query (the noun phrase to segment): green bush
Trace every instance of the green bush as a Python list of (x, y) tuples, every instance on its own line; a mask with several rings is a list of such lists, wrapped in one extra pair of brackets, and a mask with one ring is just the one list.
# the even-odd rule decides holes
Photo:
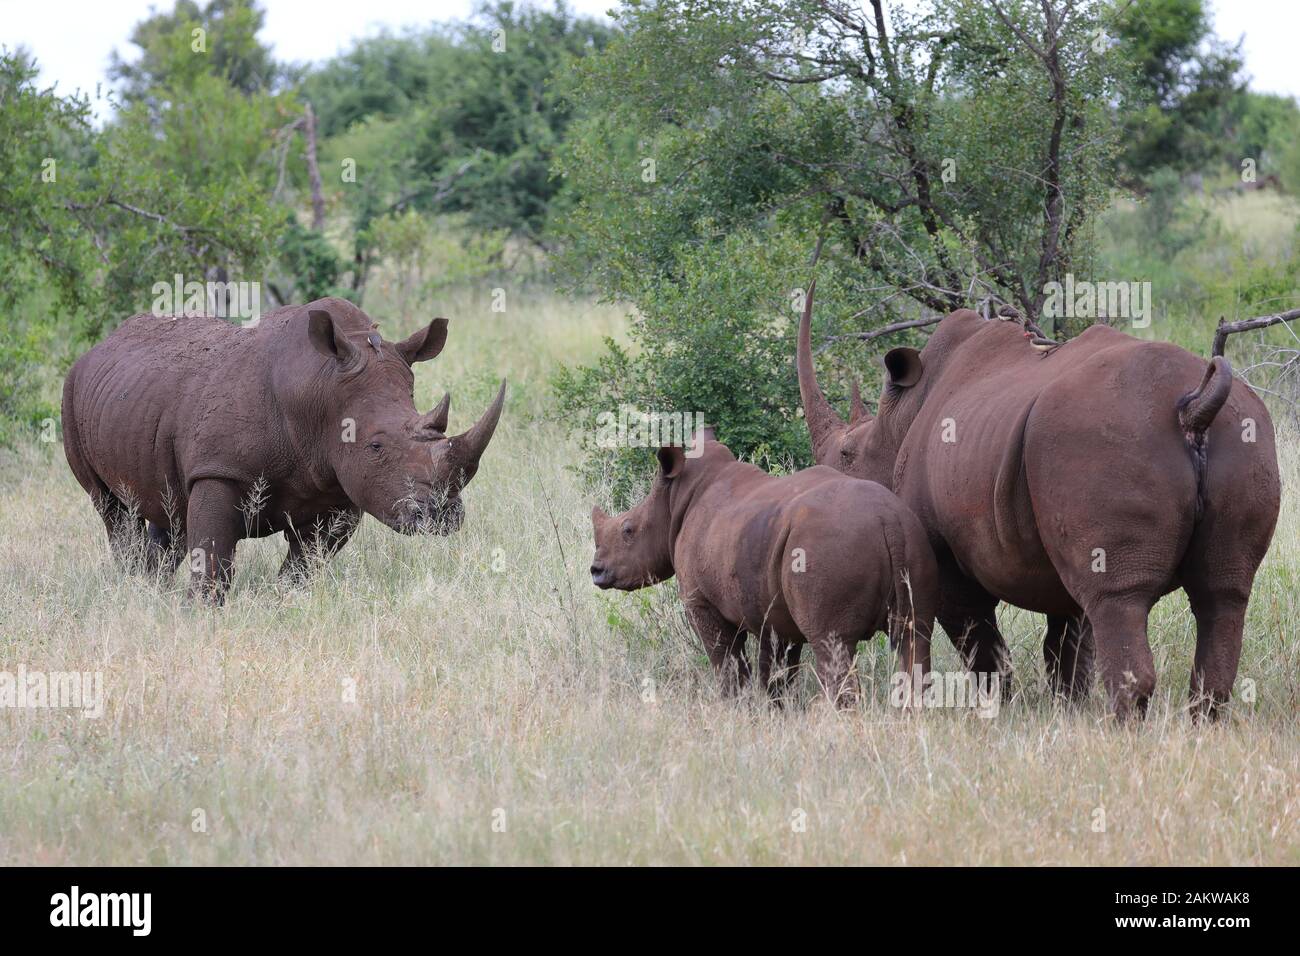
[(39, 431), (45, 421), (58, 418), (58, 409), (41, 397), (43, 365), (48, 361), (48, 350), (43, 347), (43, 336), (33, 332), (21, 335), (6, 332), (0, 334), (0, 447), (12, 448), (21, 434)]
[[(809, 284), (809, 244), (800, 228), (773, 225), (764, 231), (740, 231), (715, 243), (675, 251), (682, 272), (675, 278), (649, 279), (631, 296), (638, 309), (631, 330), (633, 350), (608, 340), (606, 352), (594, 366), (561, 370), (554, 382), (562, 416), (590, 453), (580, 471), (593, 482), (610, 484), (617, 506), (625, 506), (654, 467), (654, 458), (643, 448), (601, 447), (597, 440), (598, 416), (630, 406), (643, 412), (701, 414), (733, 452), (775, 471), (812, 464), (809, 436), (803, 420), (795, 362), (799, 293)], [(850, 377), (863, 377), (864, 396), (879, 391), (879, 364), (862, 347), (846, 342), (819, 355), (821, 385), (845, 415)], [(819, 265), (814, 328), (815, 342), (849, 330), (853, 289), (841, 282), (835, 262)], [(910, 341), (902, 335), (889, 339), (889, 347)]]
[(344, 268), (340, 258), (328, 241), (320, 233), (304, 228), (291, 216), (278, 244), (277, 251), (278, 264), (288, 275), (291, 287), (279, 290), (285, 302), (307, 302), (327, 296), (350, 297), (351, 291), (339, 286), (339, 276)]

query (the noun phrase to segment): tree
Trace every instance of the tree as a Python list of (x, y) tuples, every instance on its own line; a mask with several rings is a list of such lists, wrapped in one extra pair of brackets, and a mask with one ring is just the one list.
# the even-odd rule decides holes
[(36, 85), (37, 64), (27, 51), (0, 49), (0, 167), (7, 172), (0, 179), (0, 224), (4, 254), (0, 256), (0, 310), (7, 311), (45, 279), (56, 291), (60, 304), (71, 310), (89, 307), (98, 301), (90, 277), (95, 272), (96, 250), (72, 220), (69, 205), (84, 199), (80, 181), (94, 162), (94, 135), (87, 98), (62, 96)]
[(267, 97), (244, 97), (213, 76), (197, 78), (184, 100), (171, 101), (159, 112), (140, 102), (118, 113), (100, 134), (91, 129), (87, 100), (60, 97), (35, 85), (36, 66), (22, 54), (0, 53), (0, 162), (17, 173), (0, 181), (0, 220), (6, 229), (0, 302), (46, 281), (56, 290), (61, 307), (84, 317), (74, 336), (97, 336), (103, 327), (151, 304), (151, 286), (178, 273), (200, 278), (214, 265), (256, 274), (284, 223), (270, 208), (269, 130), (279, 122), (279, 102)]
[(290, 73), (274, 60), (270, 49), (256, 38), (264, 23), (265, 13), (254, 0), (211, 0), (201, 7), (195, 0), (177, 0), (172, 12), (157, 12), (136, 24), (129, 40), (139, 51), (138, 59), (131, 61), (114, 51), (111, 56), (109, 74), (127, 103), (153, 97), (160, 90), (180, 91), (188, 88), (197, 77), (204, 75), (218, 77), (235, 90), (245, 94), (277, 89)]
[[(596, 118), (559, 164), (582, 198), (569, 236), (580, 268), (591, 267), (602, 290), (626, 295), (646, 271), (671, 279), (673, 267), (663, 250), (739, 228), (754, 228), (779, 211), (802, 209), (810, 221), (824, 218), (859, 278), (866, 303), (906, 299), (945, 312), (992, 293), (1037, 318), (1045, 295), (1043, 287), (1067, 270), (1086, 237), (1086, 225), (1108, 197), (1107, 173), (1117, 140), (1106, 105), (1117, 92), (1126, 63), (1095, 46), (1101, 6), (1069, 3), (955, 3), (927, 17), (896, 10), (888, 16), (882, 0), (871, 3), (866, 15), (842, 0), (783, 0), (758, 6), (738, 0), (685, 0), (626, 9), (626, 36), (587, 64), (574, 95), (588, 101)], [(630, 131), (658, 173), (651, 183), (638, 180), (639, 168), (613, 168), (596, 157), (616, 153)]]
[(554, 90), (550, 81), (576, 59), (605, 48), (612, 31), (595, 20), (574, 16), (562, 2), (552, 11), (500, 2), (478, 7), (472, 20), (396, 37), (387, 35), (366, 40), (304, 78), (303, 93), (318, 113), (326, 167), (350, 163), (357, 173), (340, 191), (351, 221), (354, 289), (361, 291), (376, 253), (374, 223), (408, 211), (459, 214), (472, 232), (504, 232), (542, 249), (549, 246), (548, 230), (563, 183), (550, 175), (555, 154), (578, 108)]
[(1228, 44), (1214, 37), (1203, 0), (1118, 0), (1107, 27), (1135, 65), (1140, 82), (1128, 87), (1120, 114), (1125, 118), (1125, 143), (1123, 167), (1134, 184), (1156, 168), (1167, 167), (1183, 172), (1203, 169), (1207, 164), (1239, 160), (1243, 154), (1233, 143), (1233, 127), (1244, 90), (1240, 44)]
[[(1112, 112), (1132, 74), (1126, 55), (1101, 41), (1105, 4), (1064, 0), (952, 1), (920, 14), (875, 0), (863, 6), (841, 0), (679, 0), (626, 5), (621, 14), (622, 34), (600, 55), (579, 60), (571, 95), (586, 111), (557, 164), (576, 198), (564, 235), (567, 276), (637, 305), (635, 333), (642, 348), (623, 381), (643, 381), (646, 399), (707, 414), (741, 453), (755, 452), (763, 416), (769, 433), (783, 435), (797, 413), (792, 302), (808, 283), (812, 247), (824, 239), (818, 288), (820, 334), (829, 342), (892, 320), (1000, 299), (1039, 320), (1051, 281), (1088, 269), (1093, 219), (1109, 200), (1118, 133)], [(704, 406), (685, 376), (666, 373), (668, 355), (683, 364), (714, 338), (736, 348), (777, 338), (757, 365), (736, 355), (730, 373), (709, 367), (736, 399)], [(607, 375), (577, 373), (560, 384), (569, 408), (611, 406), (626, 387)], [(736, 282), (752, 292), (727, 298), (731, 313), (719, 315), (716, 302)], [(805, 444), (780, 451), (807, 456)]]

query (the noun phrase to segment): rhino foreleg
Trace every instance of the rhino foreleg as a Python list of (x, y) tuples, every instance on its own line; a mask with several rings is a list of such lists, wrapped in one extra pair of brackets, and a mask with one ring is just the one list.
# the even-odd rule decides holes
[(358, 526), (361, 512), (357, 511), (333, 511), (317, 516), (303, 529), (288, 528), (283, 532), (288, 542), (288, 551), (279, 571), (280, 577), (294, 583), (306, 581), (312, 567), (312, 559), (327, 560), (339, 551), (348, 541)]
[(745, 647), (746, 632), (738, 629), (710, 605), (694, 601), (686, 604), (687, 617), (693, 629), (700, 638), (712, 665), (720, 680), (724, 696), (735, 696), (747, 684), (750, 673), (750, 666)]
[(222, 602), (233, 573), (233, 564), (237, 543), (244, 535), (244, 517), (239, 508), (241, 497), (238, 487), (231, 482), (218, 479), (204, 479), (195, 483), (190, 492), (186, 522), (188, 560), (191, 573), (189, 594), (217, 604)]
[(952, 561), (940, 559), (940, 602), (937, 619), (959, 653), (967, 669), (977, 675), (997, 675), (1001, 688), (1003, 702), (1010, 700), (1012, 672), (1009, 651), (996, 622), (997, 599), (978, 584), (958, 571)]

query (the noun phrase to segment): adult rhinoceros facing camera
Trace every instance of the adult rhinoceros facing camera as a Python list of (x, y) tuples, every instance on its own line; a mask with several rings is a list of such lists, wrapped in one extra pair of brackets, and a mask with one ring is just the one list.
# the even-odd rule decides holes
[(916, 513), (930, 535), (941, 573), (939, 619), (972, 670), (1008, 673), (1008, 655), (993, 613), (999, 600), (1048, 615), (1044, 653), (1052, 684), (1067, 696), (1086, 691), (1092, 665), (1088, 629), (1115, 714), (1143, 713), (1157, 680), (1147, 633), (1147, 615), (1160, 596), (1182, 587), (1198, 624), (1191, 693), (1196, 714), (1213, 713), (1230, 696), (1238, 667), (1246, 608), (1256, 570), (1266, 554), (1280, 509), (1280, 481), (1271, 420), (1264, 405), (1221, 356), (1208, 363), (1173, 344), (1138, 340), (1110, 327), (1095, 326), (1060, 347), (1037, 351), (1014, 322), (987, 321), (971, 310), (958, 310), (941, 320), (922, 351), (897, 347), (884, 356), (886, 379), (875, 416), (855, 397), (851, 421), (842, 421), (817, 386), (811, 357), (811, 290), (799, 331), (797, 372), (817, 463), (888, 485)]
[(448, 438), (449, 395), (428, 414), (416, 410), (412, 364), (438, 356), (447, 338), (447, 320), (439, 318), (400, 343), (385, 342), (368, 316), (347, 300), (328, 298), (267, 313), (255, 328), (242, 328), (212, 317), (134, 316), (76, 362), (65, 380), (62, 405), (64, 449), (73, 472), (100, 512), (117, 556), (147, 521), (146, 568), (191, 563), (191, 591), (204, 591), (219, 599), (230, 579), (236, 544), (240, 539), (284, 532), (290, 548), (280, 573), (296, 577), (305, 571), (309, 546), (331, 555), (346, 543), (363, 511), (401, 533), (457, 531), (464, 517), (460, 493), (474, 475), (503, 409), (505, 382), (483, 417), (468, 432)]

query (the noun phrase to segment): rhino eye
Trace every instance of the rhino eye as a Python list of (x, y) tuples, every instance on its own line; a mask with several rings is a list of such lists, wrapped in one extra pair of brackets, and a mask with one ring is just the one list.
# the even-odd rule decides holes
[(374, 451), (378, 451), (382, 450), (383, 446), (381, 442), (377, 441), (372, 441), (368, 444), (368, 448)]
[(630, 523), (625, 523), (622, 527), (622, 535), (625, 540), (629, 540), (633, 537), (634, 529)]

